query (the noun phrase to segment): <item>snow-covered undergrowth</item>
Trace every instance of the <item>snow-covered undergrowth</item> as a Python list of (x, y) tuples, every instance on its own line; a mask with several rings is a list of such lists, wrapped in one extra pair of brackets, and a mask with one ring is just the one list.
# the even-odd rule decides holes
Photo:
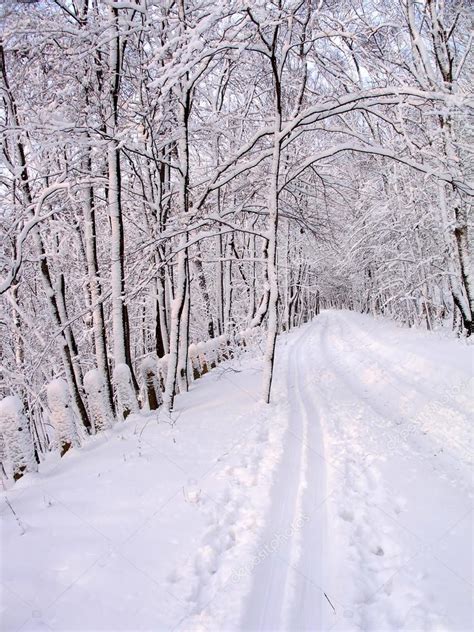
[[(0, 435), (0, 462), (2, 466), (2, 474), (7, 475), (12, 479), (21, 478), (25, 471), (36, 471), (37, 467), (34, 457), (32, 442), (28, 440), (28, 424), (23, 409), (23, 405), (20, 399), (15, 396), (9, 396), (0, 401), (0, 417), (2, 424), (2, 431)], [(8, 452), (8, 462), (6, 457)]]
[(27, 474), (3, 495), (1, 510), (2, 532), (1, 623), (4, 630), (339, 630), (441, 630), (458, 631), (472, 629), (471, 478), (472, 347), (431, 334), (400, 329), (389, 322), (346, 312), (324, 312), (310, 324), (279, 339), (273, 404), (259, 404), (260, 362), (247, 356), (224, 363), (193, 384), (190, 393), (178, 396), (172, 417), (157, 412), (135, 415), (68, 451), (63, 459), (52, 453), (35, 474)]
[(172, 417), (160, 412), (135, 415), (94, 437), (89, 438), (81, 450), (71, 450), (61, 459), (52, 453), (35, 476), (26, 476), (6, 492), (2, 506), (2, 547), (6, 553), (2, 567), (2, 627), (7, 630), (25, 629), (132, 630), (139, 629), (168, 630), (180, 625), (184, 630), (211, 611), (213, 596), (223, 590), (236, 606), (218, 613), (237, 625), (245, 584), (250, 587), (251, 575), (240, 570), (241, 565), (253, 552), (268, 500), (273, 468), (279, 457), (285, 420), (276, 402), (269, 407), (259, 403), (260, 370), (258, 361), (245, 357), (221, 365), (193, 385), (189, 393), (179, 396)]

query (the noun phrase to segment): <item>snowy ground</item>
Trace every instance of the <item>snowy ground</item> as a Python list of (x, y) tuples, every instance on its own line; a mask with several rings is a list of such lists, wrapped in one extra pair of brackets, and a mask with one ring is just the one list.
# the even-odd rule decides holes
[(3, 494), (1, 509), (1, 630), (220, 630), (374, 630), (473, 630), (471, 601), (472, 581), (472, 398), (473, 384), (472, 347), (348, 312), (326, 312), (300, 330), (280, 337), (273, 405), (258, 404), (259, 362), (250, 358), (224, 365), (194, 384), (191, 392), (178, 398), (174, 418), (135, 417), (58, 460), (53, 454), (37, 475), (29, 475)]

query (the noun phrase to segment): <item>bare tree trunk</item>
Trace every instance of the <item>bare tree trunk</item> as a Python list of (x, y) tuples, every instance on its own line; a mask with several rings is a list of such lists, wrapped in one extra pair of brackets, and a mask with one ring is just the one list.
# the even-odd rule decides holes
[(263, 250), (263, 258), (265, 262), (264, 275), (264, 281), (263, 285), (264, 287), (263, 294), (256, 312), (249, 324), (249, 328), (260, 326), (263, 322), (268, 312), (270, 289), (268, 273), (268, 246), (269, 242), (267, 238), (264, 243)]
[(200, 249), (198, 244), (193, 262), (196, 274), (197, 281), (200, 289), (204, 304), (204, 312), (207, 324), (207, 332), (209, 338), (214, 338), (215, 334), (210, 299), (203, 267), (201, 253)]
[[(58, 303), (50, 272), (47, 256), (41, 236), (36, 226), (32, 231), (40, 261), (40, 276), (47, 298), (53, 322), (58, 329), (60, 353), (65, 373), (79, 417), (88, 431), (92, 429), (91, 423), (80, 392), (80, 388), (74, 371), (72, 350), (69, 346), (65, 333), (68, 327), (61, 319)], [(33, 209), (33, 197), (30, 187), (25, 148), (21, 139), (17, 137), (14, 152), (18, 159), (19, 165), (19, 188), (22, 192), (26, 207)], [(3, 47), (0, 43), (0, 66), (10, 115), (17, 129), (21, 129), (14, 98), (9, 86)], [(30, 210), (30, 215), (34, 212)]]
[(274, 116), (273, 149), (269, 181), (268, 216), (268, 260), (267, 264), (269, 287), (268, 322), (268, 327), (264, 361), (263, 386), (262, 392), (264, 401), (269, 404), (271, 393), (275, 353), (275, 349), (278, 326), (278, 304), (279, 294), (277, 268), (277, 240), (279, 212), (279, 175), (281, 152), (280, 132), (281, 128), (281, 89), (277, 61), (273, 53), (272, 58), (272, 64), (274, 83), (274, 91), (275, 107)]
[[(231, 325), (232, 301), (233, 297), (232, 284), (232, 261), (230, 260), (232, 253), (231, 244), (229, 241), (225, 247), (225, 257), (223, 277), (224, 291), (224, 306), (223, 329), (227, 333)], [(229, 239), (233, 240), (233, 234)]]
[(111, 229), (111, 268), (113, 340), (114, 360), (115, 364), (126, 364), (124, 308), (124, 239), (123, 222), (121, 210), (121, 185), (120, 162), (120, 150), (115, 136), (118, 116), (118, 101), (120, 74), (120, 45), (118, 31), (118, 11), (115, 7), (111, 9), (114, 34), (110, 41), (109, 60), (110, 70), (112, 74), (111, 85), (111, 113), (107, 120), (107, 134), (109, 139), (107, 155), (108, 163), (108, 207)]
[[(110, 372), (107, 354), (106, 334), (103, 304), (101, 300), (101, 292), (97, 254), (97, 241), (93, 187), (86, 187), (83, 202), (85, 245), (89, 288), (92, 305), (92, 321), (95, 357), (98, 368), (105, 380), (108, 402), (113, 412), (114, 406)], [(84, 161), (84, 167), (87, 173), (91, 173), (92, 169), (90, 155)]]
[[(79, 363), (79, 354), (76, 340), (72, 328), (69, 324), (64, 330), (64, 331), (68, 346), (70, 348), (73, 367), (77, 383), (82, 385), (83, 378), (81, 369)], [(67, 311), (65, 291), (65, 279), (62, 273), (58, 275), (55, 291), (57, 299), (57, 307), (62, 323), (68, 323), (69, 320)]]
[[(182, 237), (178, 255), (175, 291), (171, 311), (170, 345), (166, 385), (163, 401), (165, 408), (169, 411), (173, 410), (174, 399), (176, 390), (178, 369), (184, 373), (182, 385), (187, 384), (188, 345), (186, 339), (186, 350), (180, 342), (180, 336), (188, 337), (188, 312), (186, 308), (186, 296), (189, 282), (188, 269), (188, 250), (185, 246), (188, 238), (187, 231)], [(178, 124), (180, 132), (178, 141), (179, 183), (178, 197), (180, 214), (185, 218), (189, 208), (189, 118), (191, 110), (191, 99), (192, 85), (187, 77), (179, 92), (178, 109)], [(185, 11), (184, 2), (179, 3), (180, 20), (185, 24)]]
[(217, 316), (217, 326), (218, 334), (221, 335), (224, 331), (224, 302), (223, 279), (223, 262), (222, 260), (224, 256), (223, 249), (222, 237), (220, 234), (217, 238), (217, 256), (218, 260), (217, 267), (216, 292)]
[[(121, 195), (121, 175), (120, 150), (116, 134), (118, 123), (118, 104), (121, 75), (120, 43), (118, 10), (115, 6), (110, 8), (113, 33), (109, 45), (109, 70), (111, 74), (110, 87), (110, 113), (107, 119), (106, 128), (108, 139), (107, 157), (108, 167), (108, 206), (111, 229), (111, 278), (112, 300), (112, 319), (114, 362), (115, 366), (125, 364), (129, 367), (134, 387), (137, 391), (137, 381), (132, 369), (131, 361), (130, 340), (124, 300), (125, 283), (124, 272), (124, 234)], [(118, 411), (121, 416), (124, 411)]]
[(256, 254), (255, 235), (251, 234), (249, 237), (249, 246), (248, 248), (249, 256), (252, 260), (251, 265), (250, 282), (249, 289), (250, 295), (248, 315), (248, 321), (252, 320), (255, 314), (256, 306), (256, 298), (255, 291), (257, 282), (256, 271), (256, 261), (255, 263)]
[(459, 207), (455, 208), (457, 224), (454, 231), (456, 240), (462, 278), (470, 310), (470, 322), (465, 322), (466, 331), (468, 336), (474, 333), (474, 289), (473, 264), (470, 251), (469, 230), (467, 222), (467, 215), (464, 208)]
[(189, 327), (190, 305), (190, 289), (189, 266), (189, 261), (186, 256), (186, 270), (185, 293), (183, 309), (179, 324), (179, 341), (178, 364), (177, 370), (178, 374), (178, 382), (180, 392), (187, 392), (189, 388), (189, 370), (188, 361), (189, 339)]
[(185, 304), (186, 282), (186, 257), (185, 248), (182, 248), (178, 254), (178, 256), (175, 293), (171, 306), (170, 348), (167, 366), (167, 375), (165, 392), (163, 398), (164, 407), (169, 411), (173, 409), (176, 386), (176, 380), (178, 364), (180, 325), (183, 309)]
[(166, 314), (166, 299), (165, 274), (160, 254), (160, 264), (156, 280), (157, 295), (156, 304), (156, 327), (155, 331), (156, 341), (156, 350), (158, 357), (162, 357), (169, 352), (169, 343), (168, 324)]

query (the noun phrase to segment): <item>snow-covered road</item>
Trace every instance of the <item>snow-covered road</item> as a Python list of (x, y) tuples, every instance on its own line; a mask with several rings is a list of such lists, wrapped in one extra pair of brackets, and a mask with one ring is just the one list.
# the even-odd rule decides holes
[(432, 336), (399, 329), (385, 322), (345, 312), (326, 312), (304, 329), (291, 346), (287, 368), (290, 409), (284, 455), (278, 466), (271, 512), (261, 546), (299, 520), (302, 526), (256, 569), (254, 588), (249, 599), (245, 629), (330, 630), (472, 630), (472, 422), (473, 372), (471, 349)]
[(138, 416), (58, 461), (52, 456), (36, 476), (27, 476), (5, 494), (18, 519), (5, 502), (1, 508), (2, 529), (1, 614), (2, 630), (291, 630), (374, 630), (472, 630), (472, 403), (473, 383), (472, 347), (431, 334), (400, 329), (389, 322), (347, 312), (328, 311), (300, 329), (279, 338), (274, 401), (269, 407), (258, 403), (260, 368), (256, 358), (245, 358), (221, 367), (194, 384), (191, 392), (178, 398), (178, 412), (172, 419)]

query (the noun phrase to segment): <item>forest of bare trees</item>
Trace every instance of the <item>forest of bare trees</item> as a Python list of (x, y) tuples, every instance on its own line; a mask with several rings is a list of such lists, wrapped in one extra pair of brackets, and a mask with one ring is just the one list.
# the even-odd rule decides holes
[[(218, 340), (223, 358), (259, 327), (264, 364), (262, 398), (270, 401), (276, 335), (314, 317), (322, 307), (339, 307), (388, 316), (408, 326), (449, 327), (462, 337), (473, 332), (474, 286), (469, 218), (474, 192), (472, 150), (473, 65), (470, 3), (456, 0), (128, 0), (8, 0), (2, 4), (0, 45), (2, 165), (0, 175), (1, 277), (0, 350), (2, 374), (0, 396), (20, 399), (39, 454), (50, 449), (49, 425), (55, 404), (72, 400), (72, 412), (88, 433), (101, 425), (87, 400), (87, 390), (100, 394), (106, 407), (120, 419), (142, 405), (172, 410), (176, 393), (188, 390), (198, 343)], [(166, 371), (155, 370), (165, 357)], [(68, 435), (62, 447), (75, 439)]]

